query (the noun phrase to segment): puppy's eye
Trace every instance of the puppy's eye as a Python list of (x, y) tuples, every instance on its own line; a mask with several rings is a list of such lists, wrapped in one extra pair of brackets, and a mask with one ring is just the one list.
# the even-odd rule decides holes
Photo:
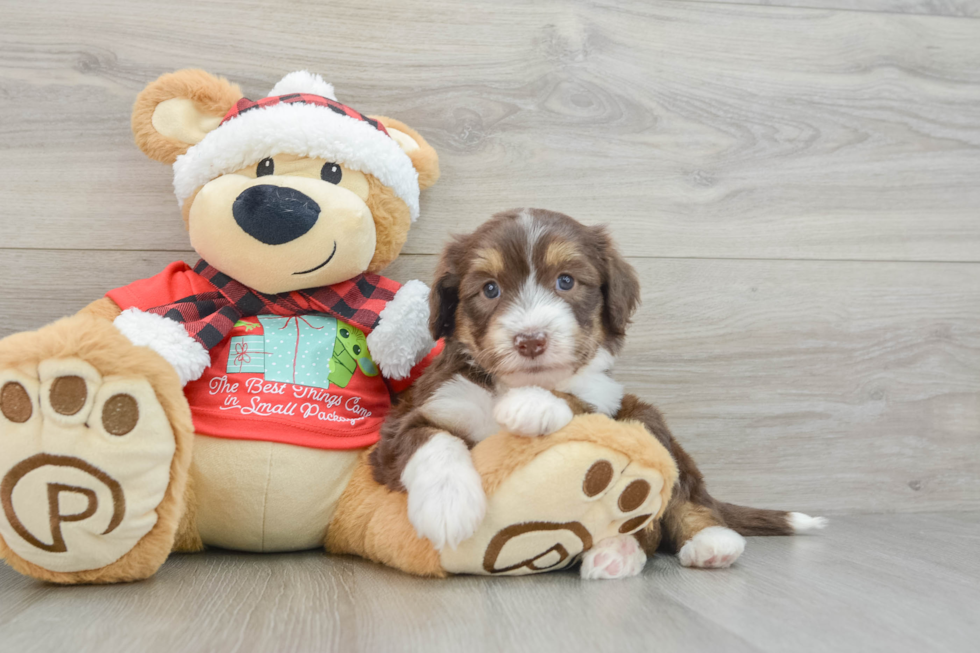
[(340, 183), (342, 176), (342, 170), (339, 164), (331, 162), (326, 162), (321, 169), (321, 179), (329, 183), (336, 184)]
[(274, 174), (275, 165), (272, 158), (264, 158), (257, 166), (256, 173), (257, 177), (265, 176)]
[(558, 276), (556, 283), (556, 288), (560, 291), (567, 291), (573, 288), (575, 282), (572, 276), (565, 274), (561, 274), (563, 275)]
[(483, 295), (489, 299), (494, 299), (500, 296), (500, 289), (496, 282), (491, 281), (486, 283), (483, 287)]

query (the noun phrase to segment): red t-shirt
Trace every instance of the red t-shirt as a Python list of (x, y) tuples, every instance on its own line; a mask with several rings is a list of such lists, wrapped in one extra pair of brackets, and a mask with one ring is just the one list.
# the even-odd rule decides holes
[[(237, 439), (263, 440), (323, 449), (353, 449), (377, 443), (381, 426), (390, 409), (392, 394), (409, 387), (441, 350), (441, 342), (414, 368), (408, 378), (398, 381), (384, 379), (367, 350), (366, 335), (358, 328), (323, 313), (291, 316), (265, 315), (243, 318), (220, 344), (211, 350), (211, 364), (200, 378), (187, 384), (184, 389), (191, 408), (195, 429), (199, 434)], [(215, 291), (215, 287), (183, 262), (173, 262), (160, 274), (106, 293), (123, 310), (133, 307), (142, 310), (158, 307), (192, 295)]]

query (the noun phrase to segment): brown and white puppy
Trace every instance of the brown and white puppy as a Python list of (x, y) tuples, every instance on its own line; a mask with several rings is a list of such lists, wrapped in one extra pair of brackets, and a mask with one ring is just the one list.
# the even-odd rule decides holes
[(483, 517), (485, 502), (481, 482), (470, 461), (468, 448), (503, 427), (514, 433), (533, 437), (558, 430), (573, 418), (572, 408), (552, 391), (575, 395), (592, 410), (612, 415), (618, 412), (624, 390), (607, 375), (639, 298), (639, 285), (634, 271), (616, 251), (604, 227), (586, 227), (565, 216), (543, 211), (500, 213), (472, 234), (455, 238), (444, 252), (430, 297), (430, 325), (433, 336), (446, 339), (445, 351), (422, 376), (409, 396), (403, 396), (382, 431), (382, 442), (372, 455), (377, 478), (390, 487), (409, 491), (409, 517), (418, 532), (439, 547), (456, 545), (473, 533)]
[[(666, 546), (680, 551), (681, 562), (689, 566), (728, 566), (743, 552), (744, 538), (726, 525), (725, 510), (746, 534), (789, 534), (794, 513), (748, 509), (715, 502), (707, 493), (697, 467), (673, 439), (656, 409), (627, 394), (609, 374), (640, 296), (636, 273), (618, 252), (604, 226), (588, 227), (564, 215), (535, 208), (500, 213), (469, 235), (455, 237), (444, 251), (430, 296), (430, 325), (433, 337), (445, 339), (445, 351), (400, 400), (382, 430), (382, 440), (371, 456), (376, 479), (396, 491), (408, 491), (409, 517), (416, 530), (438, 548), (453, 547), (473, 534), (484, 516), (485, 502), (481, 481), (470, 460), (468, 448), (502, 428), (529, 437), (547, 434), (567, 425), (575, 412), (590, 411), (643, 422), (676, 458), (682, 475), (663, 519), (636, 536), (619, 536), (600, 543), (584, 555), (581, 574), (587, 578), (613, 578), (638, 573), (646, 559), (661, 543), (661, 527)], [(809, 517), (798, 515), (799, 527), (806, 527)]]

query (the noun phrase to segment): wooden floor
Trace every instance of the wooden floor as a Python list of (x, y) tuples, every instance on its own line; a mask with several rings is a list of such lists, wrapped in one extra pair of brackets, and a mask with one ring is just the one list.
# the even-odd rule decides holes
[(616, 582), (582, 581), (572, 571), (519, 579), (459, 577), (441, 581), (421, 580), (353, 558), (330, 557), (318, 552), (280, 555), (215, 552), (174, 557), (154, 579), (130, 586), (66, 588), (42, 585), (0, 568), (0, 642), (4, 651), (142, 652), (283, 651), (520, 653), (587, 651), (656, 651), (660, 653), (825, 651), (829, 653), (917, 651), (975, 653), (980, 635), (980, 556), (980, 513), (940, 513), (899, 516), (850, 516), (835, 519), (830, 529), (816, 537), (750, 538), (746, 554), (729, 570), (691, 570), (680, 567), (673, 556), (655, 558), (640, 577)]
[(389, 276), (428, 280), (448, 232), (471, 229), (496, 211), (524, 204), (564, 211), (588, 223), (607, 222), (642, 278), (644, 301), (617, 373), (631, 390), (661, 405), (678, 438), (699, 461), (715, 494), (732, 501), (848, 516), (817, 539), (754, 541), (740, 566), (728, 572), (686, 572), (666, 558), (651, 564), (642, 580), (582, 586), (571, 574), (521, 580), (419, 582), (370, 565), (311, 554), (275, 557), (211, 554), (172, 560), (156, 580), (131, 587), (56, 589), (0, 572), (0, 651), (96, 649), (107, 636), (118, 649), (283, 650), (551, 650), (721, 650), (977, 650), (977, 513), (980, 509), (980, 0), (540, 0), (286, 1), (235, 0), (0, 0), (0, 338), (76, 311), (111, 288), (154, 274), (172, 259), (195, 260), (180, 220), (167, 167), (144, 159), (132, 143), (128, 115), (136, 92), (162, 72), (198, 66), (241, 83), (247, 95), (260, 98), (286, 72), (305, 68), (323, 74), (355, 109), (401, 118), (424, 134), (441, 154), (443, 179), (423, 196), (422, 217)]

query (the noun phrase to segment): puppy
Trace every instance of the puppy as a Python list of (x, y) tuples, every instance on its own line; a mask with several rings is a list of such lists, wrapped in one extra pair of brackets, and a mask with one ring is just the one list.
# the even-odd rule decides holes
[(587, 578), (610, 578), (638, 574), (646, 560), (660, 545), (678, 552), (683, 565), (703, 567), (729, 566), (745, 547), (741, 534), (786, 534), (823, 524), (798, 513), (757, 510), (717, 502), (709, 496), (694, 462), (674, 440), (657, 410), (625, 392), (609, 374), (641, 295), (636, 273), (618, 252), (604, 226), (588, 227), (564, 215), (535, 208), (500, 213), (469, 235), (455, 237), (444, 251), (430, 296), (430, 328), (435, 338), (445, 338), (445, 349), (407, 393), (402, 395), (381, 431), (382, 439), (370, 456), (376, 481), (396, 491), (407, 491), (409, 519), (420, 535), (429, 539), (437, 549), (456, 546), (475, 532), (484, 515), (486, 502), (481, 481), (470, 459), (469, 448), (502, 428), (519, 435), (534, 437), (557, 431), (571, 420), (575, 411), (600, 412), (617, 418), (641, 421), (674, 455), (681, 474), (673, 497), (662, 518), (634, 536), (621, 536), (599, 543), (583, 556), (582, 575)]

